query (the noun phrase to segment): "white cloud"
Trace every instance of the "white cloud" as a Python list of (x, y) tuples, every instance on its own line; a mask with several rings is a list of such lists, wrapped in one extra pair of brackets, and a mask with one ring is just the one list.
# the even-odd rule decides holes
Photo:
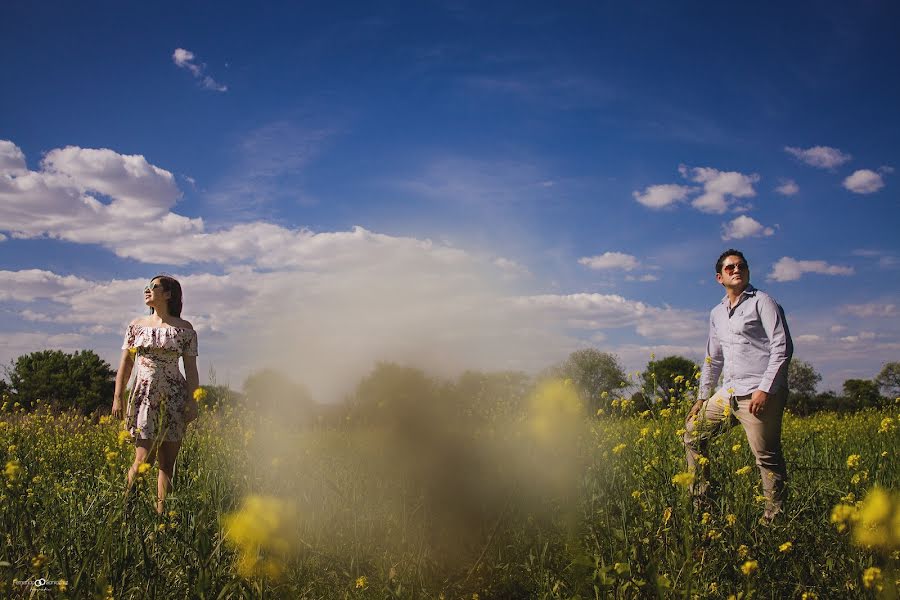
[(25, 157), (20, 148), (10, 141), (6, 140), (0, 140), (0, 173), (5, 173), (12, 176), (17, 176), (23, 174), (27, 171), (26, 166)]
[(781, 181), (780, 185), (775, 188), (776, 192), (782, 195), (789, 196), (796, 195), (799, 191), (799, 186), (795, 181), (791, 179)]
[(849, 343), (869, 342), (876, 339), (877, 336), (875, 332), (867, 331), (862, 331), (855, 335), (845, 336), (840, 338), (840, 340)]
[(531, 276), (531, 272), (524, 266), (513, 260), (503, 257), (498, 257), (493, 260), (494, 265), (503, 271), (504, 277), (511, 278)]
[(726, 212), (731, 206), (736, 198), (748, 198), (757, 195), (752, 185), (759, 181), (760, 177), (756, 174), (746, 175), (735, 171), (728, 172), (706, 167), (690, 168), (680, 164), (679, 171), (682, 176), (694, 182), (703, 184), (703, 192), (692, 201), (692, 206), (702, 212), (721, 214)]
[(796, 336), (792, 339), (797, 342), (808, 343), (813, 343), (822, 341), (823, 338), (821, 336), (813, 334), (804, 334)]
[(789, 257), (782, 257), (773, 266), (772, 270), (767, 277), (769, 280), (780, 281), (792, 281), (797, 280), (806, 273), (813, 273), (829, 275), (840, 275), (845, 276), (854, 274), (854, 269), (850, 267), (831, 265), (824, 261), (820, 260), (799, 260)]
[(656, 209), (667, 207), (679, 201), (683, 201), (694, 188), (675, 184), (650, 185), (642, 193), (635, 190), (632, 194), (635, 200), (645, 206)]
[(649, 282), (658, 281), (659, 277), (653, 274), (646, 274), (638, 277), (630, 275), (626, 276), (625, 281)]
[(73, 276), (61, 276), (48, 271), (29, 269), (31, 270), (12, 271), (0, 270), (0, 301), (13, 301), (29, 302), (39, 298), (53, 299), (63, 295), (75, 293), (89, 289), (93, 284), (89, 281)]
[(830, 331), (833, 333), (837, 333), (847, 330), (846, 326), (842, 325), (836, 325), (838, 324), (830, 326)]
[(876, 192), (883, 188), (885, 184), (881, 175), (874, 171), (867, 169), (859, 169), (843, 180), (843, 187), (852, 192), (859, 194), (868, 194)]
[(618, 252), (606, 252), (601, 255), (579, 258), (578, 263), (593, 269), (600, 270), (622, 269), (620, 270), (630, 271), (638, 267), (639, 263), (635, 256)]
[(228, 89), (226, 85), (219, 84), (211, 77), (205, 73), (206, 64), (194, 62), (196, 57), (194, 53), (188, 50), (181, 48), (177, 48), (173, 53), (172, 58), (174, 63), (179, 67), (188, 70), (203, 88), (224, 93)]
[(745, 215), (741, 215), (730, 222), (722, 225), (722, 240), (741, 239), (751, 237), (757, 237), (770, 236), (774, 234), (774, 229), (770, 227), (765, 227), (760, 223), (754, 219)]
[(862, 304), (849, 304), (842, 307), (841, 311), (861, 318), (878, 317), (895, 317), (900, 316), (897, 305), (892, 303), (878, 303), (877, 302)]
[(851, 155), (842, 152), (838, 149), (826, 146), (816, 146), (805, 149), (789, 146), (784, 148), (785, 151), (807, 164), (814, 167), (825, 169), (830, 169), (841, 165), (852, 159)]

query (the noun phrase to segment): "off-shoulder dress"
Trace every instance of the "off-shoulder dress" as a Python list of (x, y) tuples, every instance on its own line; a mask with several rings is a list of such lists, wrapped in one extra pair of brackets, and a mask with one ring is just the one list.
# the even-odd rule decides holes
[(185, 430), (184, 408), (188, 398), (186, 381), (179, 368), (179, 357), (184, 356), (197, 356), (197, 335), (193, 329), (178, 327), (156, 327), (131, 324), (128, 328), (122, 348), (135, 351), (136, 376), (126, 413), (126, 427), (135, 440), (181, 441)]

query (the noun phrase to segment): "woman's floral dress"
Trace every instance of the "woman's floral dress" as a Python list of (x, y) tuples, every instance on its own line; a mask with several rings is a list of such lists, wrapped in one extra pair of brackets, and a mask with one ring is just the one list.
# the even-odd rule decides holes
[(197, 356), (197, 335), (193, 329), (174, 327), (151, 327), (131, 324), (126, 333), (123, 349), (132, 349), (135, 353), (136, 375), (126, 414), (126, 427), (135, 440), (181, 441), (185, 429), (184, 410), (188, 398), (186, 381), (179, 368), (179, 356)]

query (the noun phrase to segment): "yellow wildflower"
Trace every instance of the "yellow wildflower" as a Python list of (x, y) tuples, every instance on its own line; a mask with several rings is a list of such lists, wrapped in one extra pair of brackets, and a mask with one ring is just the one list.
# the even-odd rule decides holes
[(818, 596), (815, 592), (807, 591), (802, 593), (801, 600), (818, 600)]
[(366, 576), (361, 576), (356, 579), (355, 584), (355, 588), (358, 589), (365, 589), (367, 584), (367, 580)]
[(118, 452), (112, 451), (111, 450), (106, 452), (106, 456), (107, 462), (112, 463), (114, 463), (115, 460), (118, 456)]
[(746, 545), (742, 544), (741, 544), (738, 549), (738, 557), (740, 558), (744, 558), (748, 555), (749, 551), (749, 549)]
[(741, 567), (742, 573), (746, 576), (750, 576), (755, 573), (758, 569), (758, 561), (754, 560), (746, 560)]
[(836, 527), (839, 533), (845, 531), (857, 518), (857, 510), (855, 506), (843, 504), (839, 504), (833, 507), (831, 515), (831, 521)]
[(900, 498), (893, 497), (881, 488), (875, 487), (868, 494), (858, 510), (857, 517), (853, 530), (855, 543), (862, 546), (871, 546), (881, 548), (889, 551), (900, 547)]
[(627, 444), (623, 443), (621, 443), (617, 445), (612, 449), (613, 454), (617, 454), (619, 453), (627, 447)]
[(792, 546), (792, 542), (789, 541), (784, 543), (779, 546), (779, 551), (782, 553), (788, 553), (792, 550), (793, 544)]
[(847, 467), (853, 469), (858, 468), (860, 459), (860, 455), (856, 454), (852, 454), (847, 457), (846, 463)]
[(880, 568), (876, 567), (869, 567), (863, 573), (862, 578), (863, 584), (866, 589), (875, 589), (878, 591), (882, 591), (882, 574)]
[(32, 566), (35, 571), (39, 570), (45, 565), (47, 561), (47, 557), (42, 553), (35, 556), (32, 560)]
[(295, 539), (292, 533), (295, 528), (296, 514), (292, 506), (277, 498), (253, 495), (245, 498), (239, 510), (224, 517), (225, 538), (229, 543), (237, 548), (239, 553), (236, 569), (238, 574), (246, 578), (261, 576), (276, 578), (282, 573), (282, 562), (295, 548)]
[(750, 466), (745, 466), (740, 468), (735, 471), (735, 474), (741, 476), (746, 475), (750, 473), (752, 469)]
[(138, 467), (137, 471), (138, 475), (143, 475), (147, 473), (151, 468), (150, 464), (146, 462), (142, 462)]
[(682, 472), (677, 474), (672, 478), (672, 482), (677, 485), (685, 487), (692, 485), (695, 479), (695, 476), (693, 472)]
[(738, 453), (741, 449), (742, 447), (740, 443), (737, 443), (733, 445), (731, 449), (733, 453)]
[(882, 419), (877, 433), (888, 433), (894, 431), (896, 428), (896, 423), (894, 419), (890, 417), (886, 417)]
[(208, 393), (203, 387), (199, 387), (194, 390), (193, 395), (193, 399), (199, 403), (203, 403), (207, 397)]
[(17, 459), (6, 462), (5, 470), (5, 474), (9, 481), (15, 481), (18, 477), (21, 471), (20, 463)]
[(725, 518), (726, 521), (729, 526), (733, 526), (736, 522), (737, 518), (736, 515), (732, 514), (727, 514)]

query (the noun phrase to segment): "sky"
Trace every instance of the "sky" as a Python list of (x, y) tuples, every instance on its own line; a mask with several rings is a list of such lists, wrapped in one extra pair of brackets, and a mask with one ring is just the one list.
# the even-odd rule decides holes
[(644, 368), (651, 355), (703, 358), (710, 309), (725, 293), (714, 279), (714, 261), (725, 248), (740, 248), (748, 258), (752, 282), (783, 305), (799, 358), (823, 374), (821, 389), (839, 390), (845, 378), (874, 378), (884, 362), (900, 360), (900, 244), (897, 240), (900, 179), (900, 7), (893, 1), (765, 3), (634, 2), (490, 3), (447, 0), (381, 3), (84, 3), (6, 1), (0, 12), (0, 363), (39, 349), (93, 350), (117, 368), (124, 329), (145, 311), (141, 288), (157, 273), (173, 274), (183, 283), (186, 317), (199, 332), (201, 379), (239, 387), (247, 374), (265, 366), (284, 369), (326, 401), (340, 394), (379, 359), (417, 364), (447, 376), (466, 368), (540, 370), (587, 346), (614, 353), (631, 373)]

